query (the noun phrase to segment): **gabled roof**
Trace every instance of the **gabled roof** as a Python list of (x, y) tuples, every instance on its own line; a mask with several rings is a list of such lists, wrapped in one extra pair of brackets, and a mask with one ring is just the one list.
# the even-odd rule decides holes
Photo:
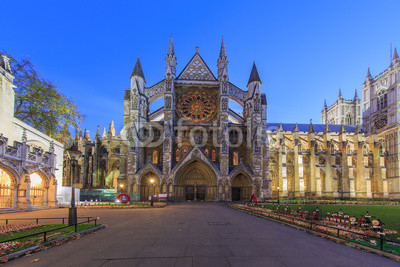
[(189, 62), (185, 67), (182, 72), (178, 75), (177, 79), (180, 80), (189, 80), (210, 81), (215, 81), (217, 80), (211, 71), (198, 52), (195, 53), (195, 54)]

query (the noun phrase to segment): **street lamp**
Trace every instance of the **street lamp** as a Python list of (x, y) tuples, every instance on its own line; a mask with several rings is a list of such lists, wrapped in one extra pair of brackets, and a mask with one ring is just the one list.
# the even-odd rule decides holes
[(69, 161), (70, 159), (71, 167), (71, 202), (69, 210), (68, 225), (76, 225), (77, 223), (77, 212), (75, 204), (75, 197), (74, 182), (74, 178), (78, 161), (81, 155), (81, 153), (78, 149), (77, 144), (73, 143), (70, 148), (66, 150)]
[(151, 187), (152, 188), (151, 193), (152, 191), (151, 200), (151, 206), (153, 206), (153, 201), (154, 203), (153, 196), (154, 191), (153, 193), (154, 189), (153, 191), (154, 186), (153, 188), (154, 179), (150, 179)]
[(277, 187), (278, 191), (278, 206), (280, 204), (279, 193), (280, 186), (279, 188), (279, 186)]

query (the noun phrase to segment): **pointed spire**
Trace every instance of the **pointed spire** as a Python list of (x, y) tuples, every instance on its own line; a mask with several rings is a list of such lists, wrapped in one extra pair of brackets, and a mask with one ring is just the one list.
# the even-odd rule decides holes
[(113, 137), (115, 136), (115, 132), (114, 121), (112, 121), (109, 127), (109, 132), (108, 130), (109, 137)]
[(359, 134), (360, 132), (359, 124), (357, 124), (355, 130), (354, 134)]
[(394, 53), (392, 61), (398, 59), (399, 59), (398, 52), (397, 54), (397, 50), (395, 47), (394, 52)]
[(103, 133), (102, 138), (107, 138), (106, 129), (105, 127)]
[(134, 76), (138, 76), (142, 78), (144, 79), (142, 80), (145, 80), (143, 72), (140, 61), (139, 56), (138, 58), (135, 65), (131, 75), (131, 77)]
[(326, 111), (327, 107), (327, 103), (325, 98), (324, 103), (324, 108)]
[(75, 132), (75, 143), (77, 143), (78, 144), (80, 137), (79, 133), (82, 133), (80, 131), (80, 129), (78, 133), (77, 129)]
[(359, 99), (358, 96), (357, 89), (355, 89), (355, 93), (354, 100), (358, 100)]
[(326, 133), (330, 133), (330, 129), (328, 123), (325, 124), (324, 135)]
[(220, 51), (219, 59), (225, 59), (227, 58), (226, 55), (224, 40), (223, 36), (222, 39)]
[(261, 83), (261, 81), (256, 67), (255, 62), (253, 62), (253, 66), (251, 72), (248, 83), (249, 84), (254, 81), (257, 81)]
[(168, 50), (167, 56), (168, 55), (169, 57), (169, 55), (173, 56), (175, 55), (173, 43), (172, 33), (170, 39)]
[(341, 99), (343, 99), (341, 91), (341, 88), (339, 88), (339, 94), (338, 98)]
[(370, 68), (368, 68), (366, 79), (368, 80), (372, 79), (371, 73), (370, 72)]
[(97, 138), (95, 139), (100, 138), (100, 132), (99, 125), (98, 124), (96, 135), (95, 137)]
[(346, 133), (346, 131), (343, 123), (342, 123), (339, 131), (339, 135), (342, 134)]
[(85, 141), (91, 141), (90, 137), (89, 132), (86, 128), (84, 132), (84, 137)]
[(312, 122), (312, 119), (310, 119), (310, 123), (308, 131), (310, 133), (314, 133), (315, 132), (314, 129)]
[(294, 132), (298, 132), (299, 131), (298, 124), (296, 123), (294, 128), (293, 131)]

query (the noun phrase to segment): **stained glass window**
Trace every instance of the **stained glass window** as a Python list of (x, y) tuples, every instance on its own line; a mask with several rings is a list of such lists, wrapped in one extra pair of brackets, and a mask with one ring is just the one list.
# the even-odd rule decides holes
[(214, 150), (212, 150), (212, 161), (216, 161), (216, 151)]
[(153, 161), (152, 159), (153, 164), (158, 164), (158, 152), (159, 151), (155, 150), (153, 152)]
[(233, 164), (234, 166), (238, 165), (239, 161), (239, 157), (238, 152), (233, 152)]

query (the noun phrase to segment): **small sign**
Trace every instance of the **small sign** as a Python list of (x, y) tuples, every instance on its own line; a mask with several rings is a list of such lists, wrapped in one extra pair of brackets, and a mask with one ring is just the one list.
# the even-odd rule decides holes
[(165, 193), (163, 194), (158, 194), (158, 198), (167, 198), (168, 196), (169, 195)]
[(121, 203), (125, 203), (124, 204), (129, 202), (130, 200), (130, 196), (126, 194), (122, 193), (123, 194), (119, 194), (117, 197), (118, 201), (119, 199)]

